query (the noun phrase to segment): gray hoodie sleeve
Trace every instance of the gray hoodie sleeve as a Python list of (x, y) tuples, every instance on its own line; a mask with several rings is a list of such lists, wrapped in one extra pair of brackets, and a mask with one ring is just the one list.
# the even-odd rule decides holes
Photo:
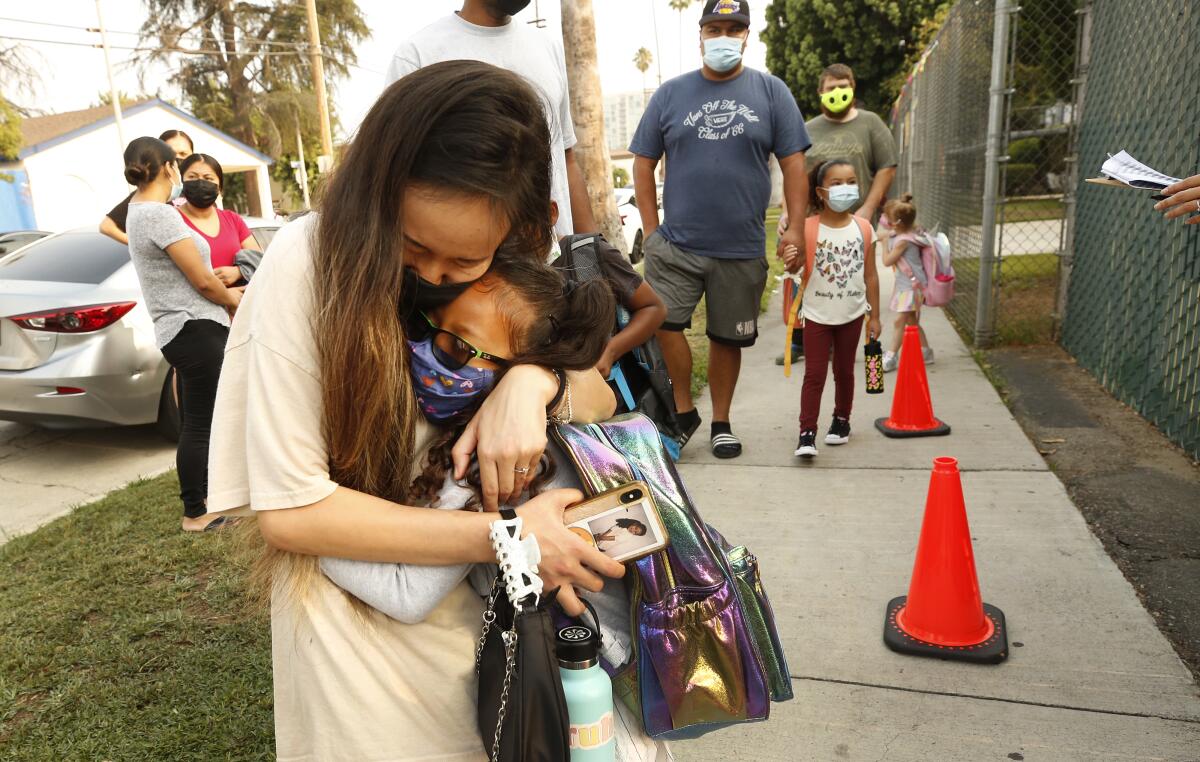
[[(322, 557), (320, 561), (320, 569), (334, 584), (387, 616), (407, 624), (423, 621), (457, 585), (466, 579), (472, 565), (430, 566), (374, 562)], [(433, 509), (448, 510), (462, 509), (473, 495), (471, 490), (460, 487), (448, 476)]]

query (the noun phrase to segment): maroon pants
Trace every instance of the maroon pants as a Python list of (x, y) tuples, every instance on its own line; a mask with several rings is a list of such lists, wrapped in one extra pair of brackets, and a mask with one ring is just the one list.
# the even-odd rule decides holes
[(834, 415), (849, 419), (852, 409), (854, 390), (854, 364), (862, 333), (863, 316), (841, 325), (824, 325), (811, 320), (805, 320), (803, 331), (805, 370), (801, 398), (800, 431), (815, 430), (817, 426), (822, 394), (825, 386), (831, 354), (835, 386), (835, 402)]

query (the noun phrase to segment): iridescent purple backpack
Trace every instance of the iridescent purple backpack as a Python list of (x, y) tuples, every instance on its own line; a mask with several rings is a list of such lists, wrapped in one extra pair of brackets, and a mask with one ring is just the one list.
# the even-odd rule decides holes
[(655, 503), (671, 540), (667, 548), (634, 562), (636, 573), (625, 576), (630, 592), (633, 655), (628, 663), (614, 668), (614, 693), (642, 718), (645, 731), (655, 738), (690, 738), (732, 724), (768, 719), (770, 702), (793, 698), (789, 672), (755, 557), (743, 546), (731, 546), (721, 535), (702, 521), (673, 463), (664, 450), (653, 422), (636, 412), (600, 424), (559, 426), (550, 430), (573, 463), (586, 491), (593, 495), (638, 479), (650, 486)]

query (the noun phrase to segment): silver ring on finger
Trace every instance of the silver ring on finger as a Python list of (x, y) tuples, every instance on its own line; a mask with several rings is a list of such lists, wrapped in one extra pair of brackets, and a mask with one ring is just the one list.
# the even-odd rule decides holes
[(1196, 212), (1200, 213), (1200, 198), (1196, 198)]
[(514, 472), (520, 474), (524, 475), (529, 473), (530, 469), (524, 466), (514, 466)]

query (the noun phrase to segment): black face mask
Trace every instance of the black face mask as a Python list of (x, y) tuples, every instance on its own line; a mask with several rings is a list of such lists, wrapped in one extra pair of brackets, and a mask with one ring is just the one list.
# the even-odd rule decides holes
[(428, 312), (451, 302), (476, 282), (470, 281), (460, 283), (434, 284), (420, 277), (415, 269), (406, 267), (404, 271), (402, 287), (399, 304), (399, 313), (402, 318), (407, 319), (414, 315), (416, 311)]
[(215, 203), (219, 193), (218, 185), (210, 181), (201, 179), (184, 181), (182, 194), (191, 205), (203, 209), (210, 207)]
[(515, 15), (526, 8), (530, 4), (530, 0), (491, 0), (490, 5), (498, 11), (506, 15)]

